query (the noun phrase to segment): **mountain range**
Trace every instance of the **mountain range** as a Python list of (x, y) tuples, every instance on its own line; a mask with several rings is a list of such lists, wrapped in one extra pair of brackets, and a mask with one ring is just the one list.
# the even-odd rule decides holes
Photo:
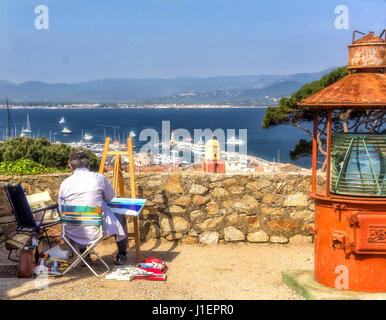
[(235, 76), (220, 76), (204, 78), (187, 77), (171, 79), (106, 79), (73, 83), (59, 83), (53, 84), (36, 81), (30, 81), (17, 84), (4, 80), (0, 80), (0, 102), (4, 102), (8, 98), (11, 103), (27, 104), (55, 105), (61, 103), (94, 103), (113, 104), (117, 103), (138, 104), (220, 104), (243, 105), (255, 105), (274, 104), (275, 100), (283, 96), (287, 96), (299, 89), (306, 83), (319, 79), (325, 74), (331, 72), (335, 67), (320, 72), (312, 73), (300, 73), (289, 75), (257, 75)]

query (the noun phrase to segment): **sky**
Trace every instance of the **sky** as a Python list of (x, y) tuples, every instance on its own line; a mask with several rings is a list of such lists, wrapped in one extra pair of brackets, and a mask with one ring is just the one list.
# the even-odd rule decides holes
[[(351, 41), (353, 30), (375, 31), (378, 36), (386, 25), (386, 0), (186, 0), (0, 0), (0, 79), (20, 83), (26, 81), (63, 82), (70, 83), (108, 78), (158, 78), (199, 77), (272, 74), (289, 74), (303, 72), (316, 72), (335, 66), (345, 65), (347, 61), (347, 46)], [(36, 29), (34, 20), (40, 15), (34, 11), (39, 4), (48, 7), (48, 29)], [(340, 14), (335, 13), (335, 8), (340, 5), (348, 7), (348, 29), (337, 29), (334, 22)]]

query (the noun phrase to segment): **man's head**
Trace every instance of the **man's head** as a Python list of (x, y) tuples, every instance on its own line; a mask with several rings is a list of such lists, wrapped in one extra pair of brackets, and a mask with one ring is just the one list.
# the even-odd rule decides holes
[(79, 168), (85, 168), (89, 169), (90, 165), (90, 160), (88, 155), (85, 151), (81, 150), (73, 150), (75, 151), (71, 152), (69, 159), (69, 166), (72, 171), (73, 171)]

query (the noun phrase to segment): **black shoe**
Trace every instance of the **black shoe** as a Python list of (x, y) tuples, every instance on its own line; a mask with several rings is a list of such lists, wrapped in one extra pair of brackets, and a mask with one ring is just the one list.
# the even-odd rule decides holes
[[(87, 264), (91, 266), (92, 262), (91, 256), (89, 255), (87, 255), (87, 256), (83, 258), (86, 262)], [(82, 268), (87, 267), (85, 263), (82, 261), (81, 264)]]
[(88, 264), (90, 265), (92, 262), (91, 256), (89, 255), (87, 255), (84, 259), (87, 263)]
[[(92, 260), (90, 254), (87, 254), (85, 258), (84, 256), (83, 258), (87, 263), (88, 264), (90, 265), (92, 262)], [(86, 249), (80, 249), (79, 251), (81, 255), (85, 252)], [(82, 264), (83, 266), (87, 266), (83, 263)]]
[(126, 255), (121, 253), (118, 253), (116, 258), (115, 265), (125, 265), (127, 262)]

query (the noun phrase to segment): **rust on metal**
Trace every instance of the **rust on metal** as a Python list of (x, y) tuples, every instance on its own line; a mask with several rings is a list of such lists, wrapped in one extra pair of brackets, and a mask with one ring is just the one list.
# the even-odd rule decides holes
[[(329, 287), (364, 292), (386, 292), (386, 278), (384, 274), (386, 267), (386, 197), (379, 197), (378, 194), (360, 195), (331, 193), (329, 183), (330, 176), (331, 142), (332, 110), (342, 108), (377, 109), (386, 108), (386, 94), (385, 53), (386, 41), (381, 37), (386, 34), (384, 30), (379, 38), (372, 32), (355, 41), (355, 31), (353, 35), (353, 42), (349, 47), (349, 66), (350, 74), (341, 80), (305, 99), (299, 103), (301, 107), (314, 109), (313, 151), (312, 164), (312, 188), (311, 197), (315, 203), (314, 264), (314, 277), (317, 282)], [(316, 190), (316, 174), (318, 115), (318, 109), (327, 109), (329, 114), (327, 126), (328, 130), (326, 186), (325, 190)], [(345, 279), (347, 286), (341, 287), (340, 279)]]
[[(368, 34), (354, 42), (348, 46), (348, 69), (350, 70), (354, 69), (358, 70), (370, 68), (373, 69), (382, 69), (386, 68), (386, 41), (380, 37), (376, 36), (373, 32), (369, 32)], [(355, 32), (354, 31), (353, 40), (355, 36)]]
[(303, 100), (299, 104), (300, 106), (309, 107), (309, 106), (316, 107), (346, 107), (344, 106), (365, 108), (372, 107), (386, 107), (386, 74), (370, 73), (355, 73), (345, 77), (328, 87)]
[[(356, 108), (381, 108), (386, 107), (386, 75), (384, 72), (386, 68), (386, 40), (381, 37), (386, 34), (384, 30), (379, 37), (372, 32), (355, 41), (355, 33), (359, 31), (354, 31), (353, 36), (353, 43), (349, 45), (348, 62), (348, 67), (350, 74), (337, 82), (301, 101), (299, 105), (305, 107), (315, 107), (332, 109), (345, 107)], [(357, 72), (352, 73), (353, 69)]]

